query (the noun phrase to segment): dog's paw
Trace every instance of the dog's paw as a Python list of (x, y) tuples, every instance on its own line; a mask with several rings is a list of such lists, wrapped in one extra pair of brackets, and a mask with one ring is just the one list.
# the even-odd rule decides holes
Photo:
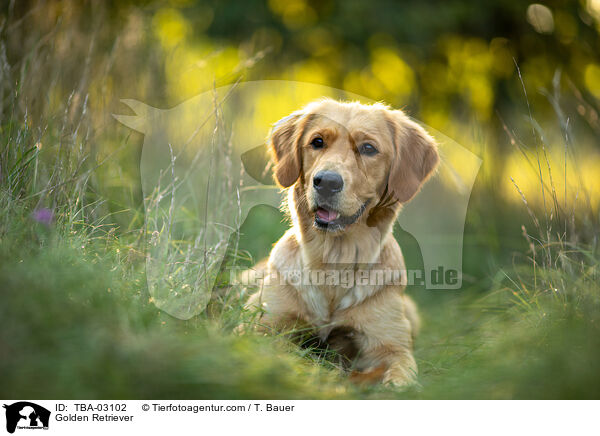
[(407, 369), (389, 368), (384, 374), (382, 382), (386, 385), (392, 387), (396, 389), (405, 389), (411, 387), (418, 386), (417, 376), (416, 371), (414, 371)]

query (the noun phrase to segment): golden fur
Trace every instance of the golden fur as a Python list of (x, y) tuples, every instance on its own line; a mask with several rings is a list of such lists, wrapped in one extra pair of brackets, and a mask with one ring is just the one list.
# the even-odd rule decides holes
[[(374, 270), (401, 271), (405, 279), (403, 254), (391, 231), (402, 205), (411, 199), (434, 170), (439, 161), (436, 143), (424, 130), (401, 112), (379, 104), (345, 103), (324, 99), (312, 103), (277, 123), (270, 134), (270, 145), (275, 163), (275, 179), (282, 188), (288, 189), (288, 206), (294, 224), (275, 245), (266, 264), (266, 275), (261, 289), (252, 296), (247, 304), (248, 308), (262, 308), (263, 312), (260, 322), (263, 326), (283, 330), (305, 325), (315, 329), (324, 341), (337, 328), (347, 329), (357, 353), (354, 360), (355, 378), (376, 378), (388, 383), (403, 385), (414, 380), (417, 368), (413, 355), (413, 338), (420, 326), (415, 304), (403, 293), (405, 281), (364, 284), (346, 287), (336, 283), (315, 284), (294, 280), (292, 275), (301, 272), (330, 271), (359, 273)], [(336, 214), (351, 217), (362, 212), (356, 221), (343, 227), (324, 230), (316, 225), (315, 211), (319, 200), (315, 196), (314, 175), (325, 170), (333, 171), (343, 177), (343, 188), (336, 198)], [(359, 148), (365, 142), (375, 146), (378, 154), (362, 155)], [(316, 150), (312, 144), (315, 138), (320, 138), (325, 146)]]

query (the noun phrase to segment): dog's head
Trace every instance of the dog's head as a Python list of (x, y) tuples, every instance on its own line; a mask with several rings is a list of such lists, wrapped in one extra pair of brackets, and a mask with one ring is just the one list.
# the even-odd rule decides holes
[(398, 110), (392, 110), (381, 104), (367, 105), (356, 103), (342, 103), (327, 99), (315, 102), (279, 121), (272, 130), (270, 137), (270, 145), (275, 161), (275, 178), (278, 184), (285, 188), (298, 184), (306, 210), (310, 214), (316, 228), (325, 231), (342, 232), (356, 224), (369, 222), (367, 218), (384, 205), (389, 208), (409, 201), (417, 192), (438, 164), (439, 159), (435, 142), (422, 128)]

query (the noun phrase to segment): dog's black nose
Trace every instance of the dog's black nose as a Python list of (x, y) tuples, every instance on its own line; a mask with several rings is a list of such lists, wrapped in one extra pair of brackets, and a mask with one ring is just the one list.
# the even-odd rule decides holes
[(313, 181), (314, 186), (317, 191), (320, 195), (326, 196), (330, 196), (341, 191), (344, 183), (342, 177), (338, 173), (331, 171), (320, 171), (314, 176)]

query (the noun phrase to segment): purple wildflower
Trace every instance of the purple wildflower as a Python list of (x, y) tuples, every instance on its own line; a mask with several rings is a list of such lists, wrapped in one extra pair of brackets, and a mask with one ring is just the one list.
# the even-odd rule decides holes
[(53, 211), (47, 208), (42, 208), (35, 210), (32, 215), (32, 218), (36, 221), (40, 223), (42, 223), (46, 225), (50, 225), (53, 221), (54, 215)]

